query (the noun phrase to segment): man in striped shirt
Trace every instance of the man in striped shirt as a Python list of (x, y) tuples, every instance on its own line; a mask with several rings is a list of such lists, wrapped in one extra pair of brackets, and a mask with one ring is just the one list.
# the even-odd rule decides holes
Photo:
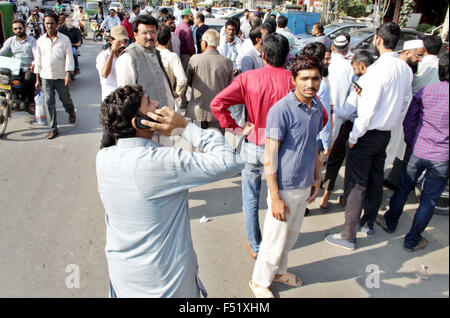
[(389, 209), (384, 215), (378, 215), (376, 221), (384, 230), (390, 233), (394, 232), (409, 194), (414, 187), (419, 176), (425, 171), (425, 178), (419, 207), (415, 215), (411, 229), (405, 237), (404, 246), (408, 251), (415, 251), (426, 247), (427, 241), (421, 234), (427, 226), (433, 215), (434, 206), (441, 195), (447, 183), (449, 174), (449, 53), (447, 52), (439, 60), (439, 74), (440, 82), (428, 85), (417, 92), (413, 99), (403, 122), (405, 141), (413, 150), (404, 167), (398, 186), (390, 200)]

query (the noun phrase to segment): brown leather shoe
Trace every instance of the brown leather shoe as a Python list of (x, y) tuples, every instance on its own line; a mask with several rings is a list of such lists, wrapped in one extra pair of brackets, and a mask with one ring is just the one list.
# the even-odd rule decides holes
[(50, 132), (46, 137), (46, 139), (53, 139), (57, 136), (59, 135), (59, 131), (57, 130), (53, 132)]
[(258, 254), (256, 254), (251, 250), (248, 240), (246, 240), (246, 246), (253, 259), (257, 259)]
[(76, 121), (76, 114), (74, 109), (69, 115), (69, 123), (75, 123)]

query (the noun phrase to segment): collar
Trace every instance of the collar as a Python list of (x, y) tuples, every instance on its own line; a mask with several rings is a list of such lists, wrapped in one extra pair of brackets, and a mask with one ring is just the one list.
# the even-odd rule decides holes
[(342, 54), (332, 52), (331, 55), (332, 59), (335, 58), (345, 59), (345, 56)]
[(127, 148), (144, 147), (148, 145), (155, 147), (160, 147), (161, 145), (151, 140), (145, 138), (139, 137), (133, 137), (129, 138), (120, 138), (117, 143), (117, 147), (120, 148)]
[(252, 45), (252, 49), (258, 57), (262, 57), (262, 54), (258, 51), (254, 45)]
[(234, 39), (232, 43), (229, 43), (225, 38), (225, 43), (230, 46), (236, 45), (238, 42), (239, 41), (237, 36), (234, 36)]
[[(293, 89), (289, 91), (288, 97), (289, 101), (294, 105), (295, 105), (298, 107), (304, 106), (304, 107), (308, 108), (308, 105), (299, 101), (296, 96), (294, 92), (294, 89)], [(312, 105), (312, 111), (314, 111), (318, 110), (318, 100), (317, 102), (316, 97), (317, 96), (313, 97), (311, 107)]]
[(382, 58), (391, 57), (399, 57), (399, 56), (398, 52), (388, 52), (383, 54), (379, 57), (379, 59), (378, 60)]
[[(47, 38), (51, 38), (48, 36), (48, 32), (46, 32), (44, 36)], [(60, 33), (61, 32), (57, 31), (56, 38), (58, 38)]]
[(148, 49), (144, 47), (137, 42), (134, 42), (136, 46), (137, 47), (145, 52), (145, 53), (150, 54), (156, 54), (156, 47), (154, 50)]
[(209, 55), (220, 55), (220, 54), (217, 49), (208, 49), (206, 50), (202, 53), (200, 54)]

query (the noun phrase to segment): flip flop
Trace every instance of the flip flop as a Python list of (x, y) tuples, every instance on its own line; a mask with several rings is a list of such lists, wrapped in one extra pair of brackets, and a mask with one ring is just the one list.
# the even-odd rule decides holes
[(284, 274), (279, 278), (272, 281), (282, 283), (289, 286), (294, 287), (298, 287), (302, 286), (302, 280), (294, 274), (288, 272)]
[(250, 280), (249, 283), (249, 285), (255, 295), (256, 298), (275, 298), (269, 288), (260, 286), (256, 287), (256, 285), (255, 287), (252, 280)]

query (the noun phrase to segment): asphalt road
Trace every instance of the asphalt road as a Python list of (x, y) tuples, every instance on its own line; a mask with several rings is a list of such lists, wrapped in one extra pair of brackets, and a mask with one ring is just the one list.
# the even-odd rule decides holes
[[(98, 195), (95, 171), (95, 158), (101, 140), (101, 128), (99, 122), (100, 87), (94, 59), (101, 49), (100, 44), (87, 41), (81, 49), (80, 65), (82, 74), (72, 83), (71, 92), (77, 112), (77, 123), (68, 124), (68, 115), (57, 100), (60, 137), (50, 141), (45, 139), (48, 129), (33, 123), (33, 116), (23, 112), (13, 113), (5, 135), (0, 140), (0, 297), (108, 297), (108, 274), (104, 251), (105, 241), (104, 210)], [(389, 235), (376, 226), (376, 236), (369, 239), (358, 233), (358, 250), (351, 252), (334, 247), (323, 241), (324, 233), (335, 233), (343, 227), (344, 215), (336, 200), (342, 191), (337, 190), (331, 198), (330, 210), (320, 210), (316, 203), (310, 204), (311, 216), (305, 218), (300, 237), (290, 255), (289, 264), (290, 270), (303, 278), (304, 286), (295, 289), (274, 283), (272, 290), (277, 297), (449, 297), (449, 261), (448, 216), (434, 216), (425, 234), (430, 243), (426, 249), (416, 253), (408, 253), (402, 247), (403, 239), (410, 226), (418, 202), (412, 195), (396, 232)], [(189, 199), (192, 235), (199, 262), (200, 277), (207, 289), (210, 297), (254, 297), (248, 285), (254, 264), (245, 247), (245, 230), (241, 205), (240, 176), (190, 190)], [(264, 198), (267, 193), (264, 182), (260, 205), (260, 222), (262, 227), (267, 206)], [(207, 224), (198, 222), (203, 215), (211, 219)], [(343, 170), (335, 188), (342, 188)], [(389, 190), (385, 190), (386, 199), (392, 194)]]

